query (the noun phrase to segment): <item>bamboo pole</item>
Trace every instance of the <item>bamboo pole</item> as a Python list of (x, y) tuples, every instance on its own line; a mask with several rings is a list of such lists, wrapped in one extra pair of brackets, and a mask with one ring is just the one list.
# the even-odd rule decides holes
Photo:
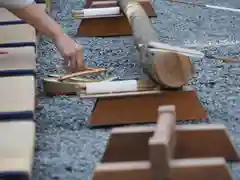
[[(194, 69), (192, 64), (188, 57), (182, 54), (172, 50), (174, 48), (169, 45), (161, 43), (158, 39), (158, 35), (154, 28), (152, 24), (141, 5), (135, 0), (118, 0), (119, 5), (125, 14), (132, 28), (132, 31), (135, 44), (140, 53), (140, 59), (144, 70), (149, 76), (154, 81), (161, 86), (169, 88), (179, 88), (188, 83), (189, 79), (194, 75)], [(149, 45), (152, 44), (150, 53), (149, 49)], [(163, 48), (160, 52), (159, 50), (159, 46)], [(156, 52), (152, 51), (155, 47)], [(157, 47), (154, 46), (157, 45)]]

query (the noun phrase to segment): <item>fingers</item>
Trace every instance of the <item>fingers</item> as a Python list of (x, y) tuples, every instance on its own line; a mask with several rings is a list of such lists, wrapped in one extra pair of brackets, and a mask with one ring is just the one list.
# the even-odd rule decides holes
[(62, 35), (57, 38), (55, 43), (62, 56), (64, 57), (65, 63), (65, 64), (69, 65), (67, 67), (72, 69), (70, 70), (74, 72), (78, 71), (81, 71), (85, 69), (84, 57), (83, 52), (83, 48), (81, 44), (78, 44), (68, 36), (66, 35)]
[(72, 55), (70, 58), (70, 67), (72, 72), (77, 72), (77, 67), (76, 62), (75, 55)]
[(68, 63), (68, 68), (69, 66), (72, 72), (76, 72), (84, 70), (86, 67), (84, 60), (83, 49), (82, 51), (82, 46), (81, 46), (77, 44), (76, 43), (75, 50), (75, 51), (70, 54), (69, 53), (66, 57), (65, 55), (65, 61), (69, 62)]
[(82, 70), (84, 70), (85, 69), (84, 56), (82, 49), (78, 49), (76, 53), (75, 59), (76, 63), (76, 65), (77, 69)]

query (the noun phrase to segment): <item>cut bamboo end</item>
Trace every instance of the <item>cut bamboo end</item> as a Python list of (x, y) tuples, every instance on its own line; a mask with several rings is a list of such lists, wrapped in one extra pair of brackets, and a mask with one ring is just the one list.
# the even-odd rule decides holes
[(175, 106), (159, 106), (158, 110), (159, 116), (158, 114), (158, 119), (154, 135), (153, 136), (150, 140), (152, 142), (159, 143), (159, 142), (167, 144), (171, 141), (173, 135), (175, 130), (176, 117)]
[(155, 65), (156, 71), (156, 79), (163, 84), (164, 87), (171, 88), (179, 88), (187, 84), (189, 80), (193, 77), (194, 73), (194, 67), (192, 63), (188, 57), (180, 54), (174, 53), (156, 53), (153, 60)]
[(177, 108), (173, 105), (169, 105), (167, 106), (159, 106), (158, 111), (159, 115), (162, 113), (175, 113), (176, 109)]

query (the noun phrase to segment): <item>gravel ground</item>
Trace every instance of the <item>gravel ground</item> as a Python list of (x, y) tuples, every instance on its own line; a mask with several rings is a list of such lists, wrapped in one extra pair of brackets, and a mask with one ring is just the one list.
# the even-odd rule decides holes
[[(37, 112), (37, 136), (35, 162), (33, 175), (35, 180), (91, 180), (95, 164), (100, 159), (103, 154), (109, 135), (108, 129), (89, 130), (86, 126), (86, 122), (89, 117), (94, 104), (96, 100), (81, 100), (77, 97), (68, 97), (60, 96), (52, 98), (42, 96), (40, 103), (44, 108)], [(183, 47), (190, 47), (220, 56), (231, 56), (239, 54), (240, 40), (240, 14), (218, 10), (207, 9), (177, 4), (173, 4), (159, 0), (154, 2), (158, 18), (153, 20), (154, 25), (159, 34), (159, 37), (163, 42), (182, 46)], [(198, 90), (201, 101), (209, 113), (209, 118), (210, 122), (219, 122), (226, 125), (238, 149), (240, 148), (240, 121), (239, 116), (240, 108), (240, 76), (239, 64), (225, 64), (219, 61), (214, 61), (210, 59), (193, 59), (197, 69), (197, 73), (190, 83)], [(76, 41), (81, 41), (85, 48), (85, 55), (88, 65), (103, 67), (110, 67), (115, 69), (115, 73), (125, 78), (142, 76), (142, 72), (138, 61), (131, 37), (116, 37), (112, 38), (77, 38)], [(48, 38), (42, 37), (40, 41), (38, 63), (38, 76), (40, 79), (49, 73), (60, 72), (59, 65), (59, 60), (60, 56), (55, 47)], [(63, 25), (62, 26), (66, 33), (74, 35), (78, 26), (79, 22), (71, 20), (71, 9), (83, 8), (83, 2), (75, 0), (64, 0), (54, 3), (53, 17)], [(240, 0), (201, 0), (203, 3), (222, 6), (240, 8)], [(234, 179), (240, 179), (240, 167), (236, 165), (232, 165)]]

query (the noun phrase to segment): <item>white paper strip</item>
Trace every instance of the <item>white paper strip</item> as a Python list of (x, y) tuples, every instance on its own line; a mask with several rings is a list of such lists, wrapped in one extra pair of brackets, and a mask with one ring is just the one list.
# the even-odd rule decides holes
[(107, 8), (94, 8), (84, 9), (83, 12), (84, 16), (98, 16), (111, 15), (115, 15), (120, 13), (120, 7), (111, 7)]
[(106, 93), (120, 92), (137, 91), (138, 87), (137, 82), (136, 80), (125, 80), (123, 81), (112, 81), (106, 82), (108, 81), (103, 82), (99, 82), (87, 83), (86, 86), (86, 94)]

